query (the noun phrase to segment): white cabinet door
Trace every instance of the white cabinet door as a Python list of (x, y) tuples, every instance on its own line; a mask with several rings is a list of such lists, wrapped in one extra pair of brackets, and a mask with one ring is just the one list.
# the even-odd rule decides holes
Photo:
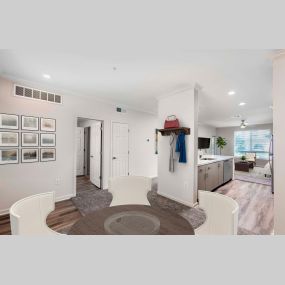
[(79, 176), (84, 174), (84, 128), (80, 127), (77, 127), (76, 144), (77, 144), (76, 165), (76, 175)]
[(114, 122), (112, 124), (112, 175), (113, 177), (120, 176), (125, 176), (129, 175), (129, 141), (128, 124), (124, 123), (120, 123)]
[(93, 123), (92, 124), (90, 130), (90, 180), (93, 184), (99, 188), (101, 188), (101, 131), (102, 123), (98, 121)]

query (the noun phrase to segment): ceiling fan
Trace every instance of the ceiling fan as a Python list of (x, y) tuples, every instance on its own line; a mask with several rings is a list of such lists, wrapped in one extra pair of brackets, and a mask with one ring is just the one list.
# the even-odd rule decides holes
[(240, 128), (246, 128), (248, 124), (245, 120), (241, 120)]

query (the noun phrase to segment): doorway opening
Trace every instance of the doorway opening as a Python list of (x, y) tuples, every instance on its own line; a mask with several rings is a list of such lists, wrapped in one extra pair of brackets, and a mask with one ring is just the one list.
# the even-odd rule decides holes
[(76, 193), (98, 189), (102, 189), (102, 140), (103, 126), (102, 121), (91, 119), (78, 117), (77, 119), (76, 140)]

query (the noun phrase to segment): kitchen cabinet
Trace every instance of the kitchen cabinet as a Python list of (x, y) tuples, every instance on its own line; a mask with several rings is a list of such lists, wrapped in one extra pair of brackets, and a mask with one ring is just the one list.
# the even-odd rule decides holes
[(202, 166), (199, 166), (198, 169), (198, 189), (201, 190), (205, 190), (206, 188), (206, 165)]
[[(198, 166), (198, 190), (202, 190), (211, 191), (218, 187), (224, 183), (227, 182), (232, 179), (233, 167), (233, 159), (228, 159), (230, 160), (213, 162), (205, 165)], [(223, 173), (226, 172), (226, 175)]]
[(206, 180), (205, 178), (206, 185), (205, 190), (210, 191), (214, 189), (219, 186), (218, 171), (218, 164), (216, 163), (211, 163), (206, 166)]
[(224, 183), (224, 162), (222, 161), (218, 162), (217, 161), (218, 167), (218, 182), (219, 180), (218, 184), (221, 185)]

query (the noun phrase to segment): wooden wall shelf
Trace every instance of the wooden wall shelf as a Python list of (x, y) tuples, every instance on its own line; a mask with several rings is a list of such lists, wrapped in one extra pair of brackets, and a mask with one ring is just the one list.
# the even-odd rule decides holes
[(190, 128), (182, 127), (179, 128), (163, 129), (158, 129), (158, 130), (161, 134), (163, 136), (168, 136), (172, 133), (175, 133), (177, 136), (181, 131), (185, 133), (185, 135), (190, 135)]

